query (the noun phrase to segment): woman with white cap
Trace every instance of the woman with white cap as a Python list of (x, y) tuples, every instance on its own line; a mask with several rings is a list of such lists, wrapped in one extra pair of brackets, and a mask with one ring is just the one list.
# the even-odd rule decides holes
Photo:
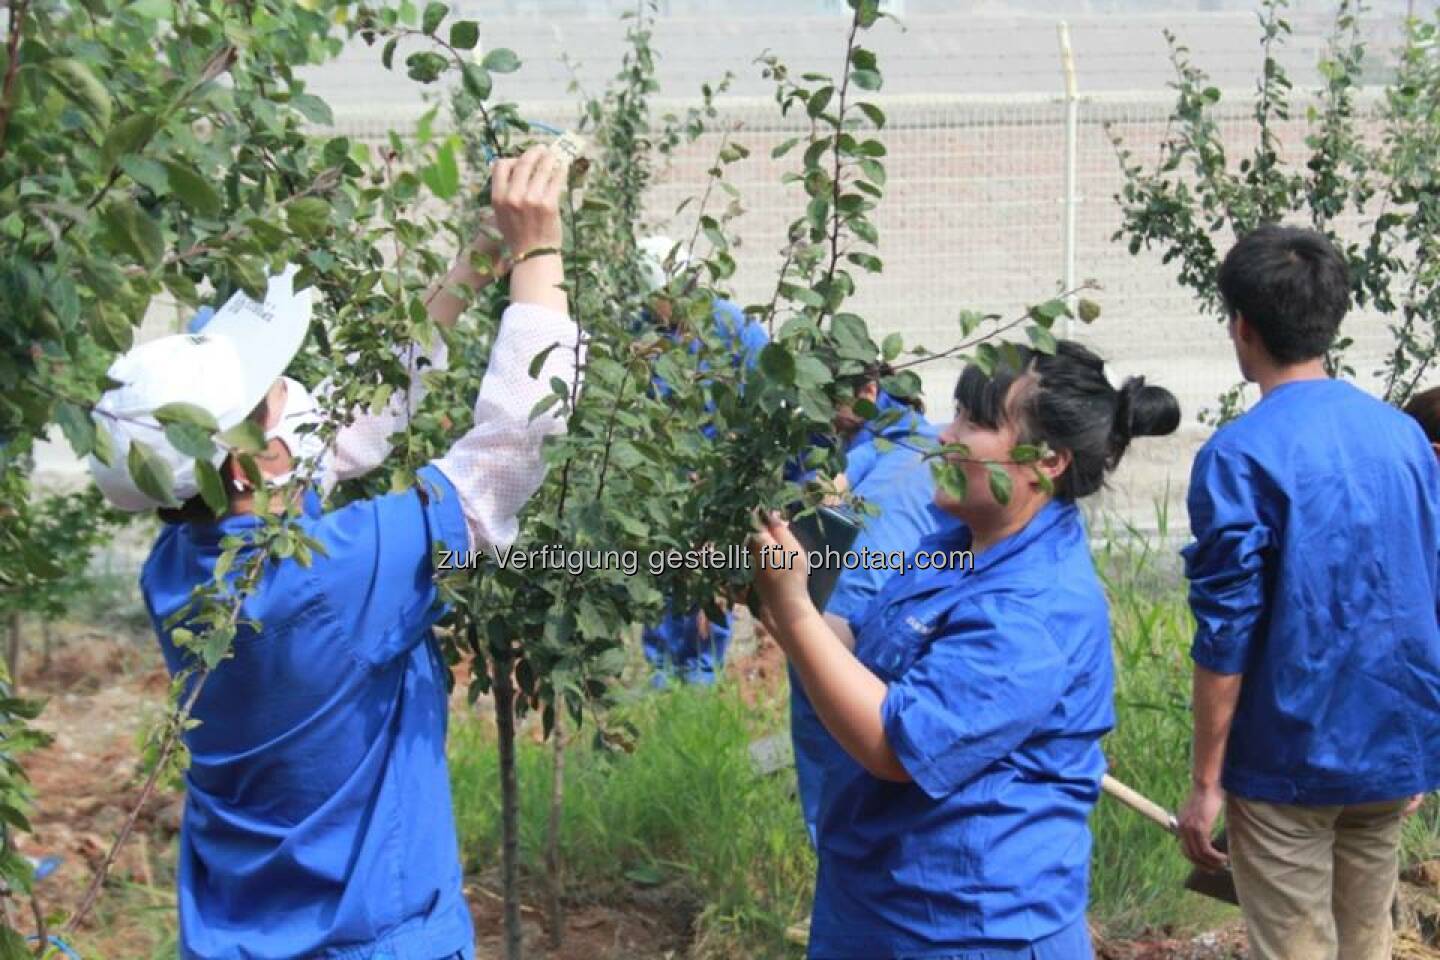
[[(475, 424), (444, 456), (419, 471), (415, 488), (321, 513), (313, 497), (297, 523), (325, 549), (306, 567), (289, 558), (272, 565), (245, 604), (232, 655), (209, 676), (193, 708), (199, 725), (184, 734), (190, 762), (178, 860), (181, 955), (188, 958), (380, 958), (426, 960), (473, 956), (473, 930), (464, 898), (445, 759), (447, 699), (444, 669), (430, 629), (438, 614), (434, 558), (440, 545), (459, 550), (504, 549), (517, 535), (517, 514), (543, 479), (542, 440), (565, 428), (557, 416), (529, 417), (554, 377), (575, 382), (578, 334), (564, 294), (558, 202), (566, 165), (537, 148), (494, 167), (492, 194), (497, 225), (512, 258), (511, 293), (475, 408)], [(383, 414), (337, 451), (305, 450), (310, 432), (294, 428), (317, 417), (299, 385), (280, 378), (309, 329), (309, 294), (291, 289), (292, 272), (272, 280), (264, 305), (238, 294), (199, 332), (144, 343), (116, 362), (111, 373), (120, 383), (97, 407), (101, 427), (110, 433), (119, 470), (92, 464), (101, 488), (116, 505), (136, 511), (164, 505), (134, 484), (123, 466), (131, 439), (141, 439), (172, 466), (180, 500), (199, 493), (192, 461), (167, 444), (151, 413), (166, 403), (187, 402), (207, 410), (224, 430), (248, 418), (264, 429), (268, 444), (257, 460), (267, 483), (288, 475), (299, 458), (330, 455), (330, 476), (358, 471), (390, 434)], [(188, 666), (190, 655), (174, 642), (195, 588), (214, 581), (223, 542), (258, 527), (254, 494), (242, 468), (221, 452), (217, 465), (228, 487), (229, 511), (222, 517), (170, 523), (161, 531), (141, 574), (142, 591), (172, 673)], [(448, 288), (431, 296), (430, 311), (437, 322), (453, 321), (463, 304)], [(463, 254), (447, 279), (447, 287), (484, 283)], [(536, 378), (527, 373), (532, 358), (554, 345)]]

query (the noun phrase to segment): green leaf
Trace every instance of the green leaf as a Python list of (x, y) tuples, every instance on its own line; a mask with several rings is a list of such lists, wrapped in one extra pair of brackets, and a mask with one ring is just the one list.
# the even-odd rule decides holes
[(201, 496), (207, 505), (216, 516), (223, 515), (228, 509), (228, 498), (223, 481), (217, 468), (207, 459), (197, 459), (195, 463), (195, 474)]
[(851, 0), (850, 4), (855, 11), (855, 21), (862, 28), (869, 29), (880, 17), (880, 0)]
[(423, 16), (421, 26), (422, 32), (428, 35), (432, 35), (448, 13), (448, 7), (445, 3), (431, 2), (426, 5)]
[(25, 816), (15, 807), (7, 803), (0, 803), (0, 820), (24, 832), (33, 832), (31, 825)]
[(824, 308), (824, 300), (820, 294), (809, 288), (787, 283), (779, 284), (779, 292), (787, 298), (811, 307)]
[(873, 103), (867, 102), (858, 102), (856, 106), (871, 122), (878, 129), (884, 128), (886, 121), (886, 116), (882, 109)]
[(453, 23), (450, 28), (449, 37), (450, 45), (456, 49), (469, 50), (475, 48), (479, 38), (478, 25), (475, 21), (465, 20), (460, 20)]
[(135, 114), (125, 118), (112, 127), (102, 146), (101, 154), (103, 166), (107, 169), (111, 168), (124, 156), (137, 150), (150, 139), (158, 128), (158, 118), (148, 114)]
[(55, 58), (45, 62), (43, 67), (49, 74), (63, 94), (74, 102), (93, 119), (101, 129), (108, 127), (111, 121), (112, 101), (105, 87), (84, 63), (70, 58)]
[(327, 201), (318, 197), (306, 196), (297, 199), (286, 205), (286, 221), (291, 230), (305, 239), (316, 239), (329, 233), (331, 206)]
[(883, 77), (877, 70), (867, 69), (858, 69), (851, 72), (851, 80), (859, 88), (871, 91), (879, 90), (883, 82)]
[(812, 118), (818, 118), (828, 105), (834, 94), (834, 86), (824, 86), (814, 91), (810, 96), (807, 102), (807, 113)]
[(407, 74), (411, 79), (421, 83), (430, 83), (435, 81), (444, 71), (449, 62), (442, 56), (430, 51), (421, 51), (410, 54), (406, 60)]
[(873, 245), (878, 244), (879, 240), (878, 229), (867, 219), (862, 216), (856, 216), (847, 221), (847, 225), (851, 231), (858, 238)]
[(759, 357), (759, 366), (766, 375), (785, 384), (789, 384), (794, 382), (796, 367), (795, 359), (789, 350), (782, 344), (771, 341), (761, 351)]
[(1013, 482), (1008, 472), (1003, 465), (995, 463), (986, 463), (985, 467), (987, 472), (990, 491), (997, 503), (1008, 504), (1012, 494)]
[(301, 93), (292, 96), (289, 102), (290, 106), (311, 122), (323, 126), (333, 126), (334, 122), (333, 112), (328, 104), (320, 97), (307, 93)]
[(152, 413), (160, 424), (182, 423), (194, 425), (212, 433), (217, 432), (219, 427), (213, 416), (206, 410), (194, 404), (182, 402), (172, 402), (155, 409)]
[(972, 309), (966, 309), (959, 312), (958, 319), (961, 329), (962, 336), (967, 337), (975, 331), (983, 323), (988, 319), (987, 315)]
[(901, 334), (897, 333), (893, 333), (886, 336), (882, 344), (882, 353), (883, 357), (886, 362), (891, 362), (900, 354), (903, 349), (903, 338)]
[(1041, 446), (1030, 444), (1019, 444), (1011, 450), (1011, 460), (1018, 464), (1025, 464), (1032, 463), (1040, 459), (1043, 454), (1043, 450)]
[(1101, 313), (1101, 307), (1096, 301), (1085, 298), (1080, 298), (1078, 305), (1078, 316), (1081, 321), (1088, 324), (1092, 323), (1100, 317)]
[(421, 172), (422, 180), (439, 199), (446, 200), (452, 199), (460, 190), (460, 176), (455, 155), (454, 139), (448, 141), (437, 153), (435, 162), (425, 167)]
[(55, 409), (55, 417), (76, 456), (82, 458), (94, 451), (96, 444), (96, 426), (88, 411), (75, 404), (68, 402), (60, 402)]
[(1058, 345), (1055, 336), (1043, 326), (1035, 325), (1026, 326), (1026, 331), (1035, 349), (1042, 353), (1053, 356), (1056, 352)]
[(479, 100), (486, 100), (490, 95), (493, 85), (490, 73), (474, 63), (465, 63), (462, 68), (462, 84), (467, 93)]
[(171, 191), (187, 206), (203, 216), (213, 217), (219, 214), (223, 208), (223, 200), (211, 181), (189, 165), (178, 161), (167, 161), (164, 165)]
[(528, 420), (531, 421), (544, 414), (552, 407), (556, 405), (565, 399), (562, 395), (552, 392), (547, 394), (534, 404), (528, 415)]
[(1047, 327), (1060, 317), (1070, 315), (1069, 305), (1062, 299), (1057, 298), (1032, 307), (1029, 312), (1029, 316), (1037, 323)]
[(937, 458), (930, 461), (932, 476), (937, 486), (944, 492), (955, 500), (961, 502), (965, 501), (968, 493), (968, 483), (966, 475), (959, 466)]
[(486, 70), (493, 73), (506, 74), (512, 73), (519, 69), (521, 62), (517, 55), (510, 49), (501, 47), (488, 51), (482, 59), (481, 66)]
[(877, 160), (870, 158), (860, 160), (860, 167), (865, 176), (878, 187), (883, 187), (887, 179), (885, 167)]
[(393, 69), (393, 59), (396, 47), (398, 42), (398, 38), (393, 37), (387, 41), (383, 48), (382, 53), (382, 65), (388, 70)]
[(232, 450), (248, 453), (258, 453), (265, 447), (266, 443), (263, 430), (254, 421), (247, 419), (220, 434), (217, 438), (221, 444)]
[(771, 158), (777, 159), (783, 156), (796, 146), (801, 141), (801, 137), (791, 137), (782, 142), (771, 150)]
[(882, 389), (899, 399), (907, 399), (918, 395), (921, 391), (922, 386), (919, 376), (912, 370), (903, 370), (893, 376), (882, 378), (880, 384)]
[(132, 200), (126, 198), (113, 201), (104, 208), (101, 218), (111, 242), (122, 251), (128, 253), (145, 266), (152, 267), (158, 264), (164, 252), (164, 241), (159, 225)]
[(857, 252), (853, 252), (846, 255), (846, 259), (850, 262), (872, 273), (881, 273), (883, 270), (883, 264), (879, 257), (866, 253)]
[(543, 367), (551, 352), (559, 346), (558, 342), (551, 344), (533, 357), (528, 369), (528, 374), (531, 379), (538, 378)]
[(173, 493), (174, 476), (170, 466), (150, 447), (138, 440), (131, 440), (127, 459), (127, 469), (136, 486), (142, 493), (166, 506), (180, 506)]
[(114, 465), (116, 452), (109, 430), (97, 428), (93, 431), (94, 446), (92, 451), (97, 460), (105, 466), (110, 467)]
[(173, 423), (166, 426), (164, 431), (167, 439), (175, 449), (187, 456), (207, 461), (215, 454), (216, 448), (209, 431), (190, 423)]
[[(213, 627), (204, 635), (199, 651), (202, 660), (207, 668), (213, 669), (225, 658), (230, 651), (236, 632), (234, 627), (227, 624)], [(217, 580), (220, 578), (217, 565)]]

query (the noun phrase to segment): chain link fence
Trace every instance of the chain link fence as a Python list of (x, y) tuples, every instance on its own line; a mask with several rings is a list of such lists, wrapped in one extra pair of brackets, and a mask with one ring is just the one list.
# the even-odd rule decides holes
[[(899, 331), (907, 342), (938, 351), (957, 343), (962, 308), (1011, 317), (1062, 289), (1066, 262), (1066, 103), (1058, 95), (870, 97), (886, 112), (887, 194), (872, 217), (879, 230), (883, 274), (858, 276), (859, 291), (852, 303), (878, 337)], [(1208, 433), (1197, 415), (1239, 378), (1221, 318), (1205, 314), (1155, 250), (1132, 256), (1124, 239), (1113, 239), (1122, 217), (1115, 197), (1124, 183), (1113, 138), (1119, 136), (1139, 160), (1150, 163), (1167, 131), (1174, 96), (1161, 93), (1082, 96), (1077, 112), (1074, 184), (1076, 277), (1097, 282), (1104, 316), (1091, 327), (1075, 322), (1070, 333), (1105, 357), (1114, 377), (1141, 375), (1172, 390), (1180, 400), (1186, 423), (1176, 438), (1137, 442), (1102, 505), (1128, 521), (1153, 530), (1159, 504), (1179, 520), (1191, 454)], [(802, 185), (781, 183), (782, 174), (798, 167), (798, 150), (777, 161), (772, 148), (809, 130), (804, 113), (783, 118), (772, 99), (734, 98), (720, 102), (720, 115), (705, 135), (659, 162), (645, 227), (688, 243), (707, 179), (724, 138), (748, 147), (749, 157), (726, 168), (726, 178), (739, 192), (745, 213), (733, 223), (739, 238), (734, 292), (741, 304), (767, 303), (772, 297), (789, 223), (804, 211)], [(1213, 111), (1233, 163), (1252, 153), (1257, 145), (1252, 90), (1226, 91)], [(1363, 384), (1372, 388), (1388, 339), (1383, 318), (1356, 310), (1344, 329), (1355, 341), (1349, 357)], [(919, 367), (932, 420), (946, 419), (958, 361), (939, 361)], [(1308, 155), (1306, 112), (1313, 102), (1298, 94), (1278, 132), (1286, 161), (1300, 167)], [(363, 140), (377, 140), (396, 125), (392, 118), (353, 116), (339, 120), (338, 131)], [(531, 104), (526, 118), (561, 127), (575, 124), (572, 106)], [(1360, 96), (1367, 137), (1381, 138), (1378, 89)], [(1357, 219), (1342, 224), (1342, 232), (1359, 240), (1365, 225)], [(655, 116), (683, 110), (689, 103), (659, 102)], [(727, 200), (716, 190), (711, 203)]]

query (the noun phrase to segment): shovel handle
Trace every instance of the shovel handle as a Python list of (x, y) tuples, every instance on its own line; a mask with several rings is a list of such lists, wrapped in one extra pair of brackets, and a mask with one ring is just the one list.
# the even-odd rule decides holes
[(1109, 795), (1152, 821), (1172, 834), (1178, 833), (1178, 822), (1173, 814), (1163, 807), (1108, 774), (1102, 779), (1102, 789)]

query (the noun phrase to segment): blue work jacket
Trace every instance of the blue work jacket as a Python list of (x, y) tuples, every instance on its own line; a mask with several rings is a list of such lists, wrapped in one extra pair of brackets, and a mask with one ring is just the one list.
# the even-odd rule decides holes
[[(464, 550), (469, 538), (458, 497), (444, 473), (426, 466), (415, 490), (356, 502), (322, 515), (312, 494), (300, 526), (326, 548), (307, 569), (289, 558), (268, 570), (258, 590), (244, 601), (243, 614), (261, 625), (241, 628), (230, 657), (209, 676), (193, 710), (201, 725), (184, 734), (190, 762), (178, 857), (181, 956), (206, 960), (291, 960), (302, 957), (426, 960), (473, 952), (474, 935), (464, 896), (445, 755), (447, 700), (445, 672), (430, 630), (440, 611), (431, 560), (437, 543)], [(161, 532), (142, 571), (141, 587), (171, 673), (186, 666), (187, 655), (175, 647), (163, 622), (186, 603), (194, 587), (212, 580), (223, 537), (256, 527), (258, 518), (234, 515), (216, 523), (169, 525)]]
[[(848, 757), (828, 767), (820, 812), (817, 885), (809, 951), (814, 958), (938, 958), (1034, 944), (1084, 924), (1091, 839), (1087, 822), (1106, 767), (1099, 740), (1113, 725), (1113, 672), (1106, 600), (1092, 563), (1083, 521), (1073, 503), (1048, 503), (1022, 530), (975, 556), (973, 568), (918, 572), (889, 580), (859, 626), (855, 653), (888, 687), (881, 709), (886, 739), (913, 782), (876, 779)], [(967, 548), (970, 534), (963, 528), (925, 540), (923, 550)]]
[(1437, 629), (1437, 553), (1440, 549), (1440, 470), (1422, 430), (1411, 418), (1345, 382), (1327, 379), (1291, 382), (1273, 389), (1253, 409), (1215, 434), (1194, 460), (1188, 500), (1194, 542), (1183, 551), (1196, 627), (1191, 656), (1197, 664), (1219, 674), (1244, 674), (1226, 753), (1222, 786), (1243, 798), (1298, 805), (1356, 804), (1404, 797), (1440, 787), (1440, 633)]
[[(958, 530), (961, 522), (934, 505), (934, 479), (922, 451), (937, 443), (939, 431), (916, 413), (909, 413), (877, 434), (893, 445), (882, 452), (877, 449), (872, 431), (862, 431), (847, 451), (845, 476), (850, 490), (881, 510), (877, 515), (866, 516), (851, 550), (862, 557), (867, 550), (888, 555), (898, 551), (910, 560), (923, 538), (942, 530)], [(792, 669), (790, 673), (790, 720), (799, 796), (807, 831), (814, 843), (827, 756), (843, 756), (843, 750), (825, 729)], [(906, 573), (887, 564), (843, 570), (824, 610), (846, 620), (853, 631), (882, 586), (892, 577)]]

